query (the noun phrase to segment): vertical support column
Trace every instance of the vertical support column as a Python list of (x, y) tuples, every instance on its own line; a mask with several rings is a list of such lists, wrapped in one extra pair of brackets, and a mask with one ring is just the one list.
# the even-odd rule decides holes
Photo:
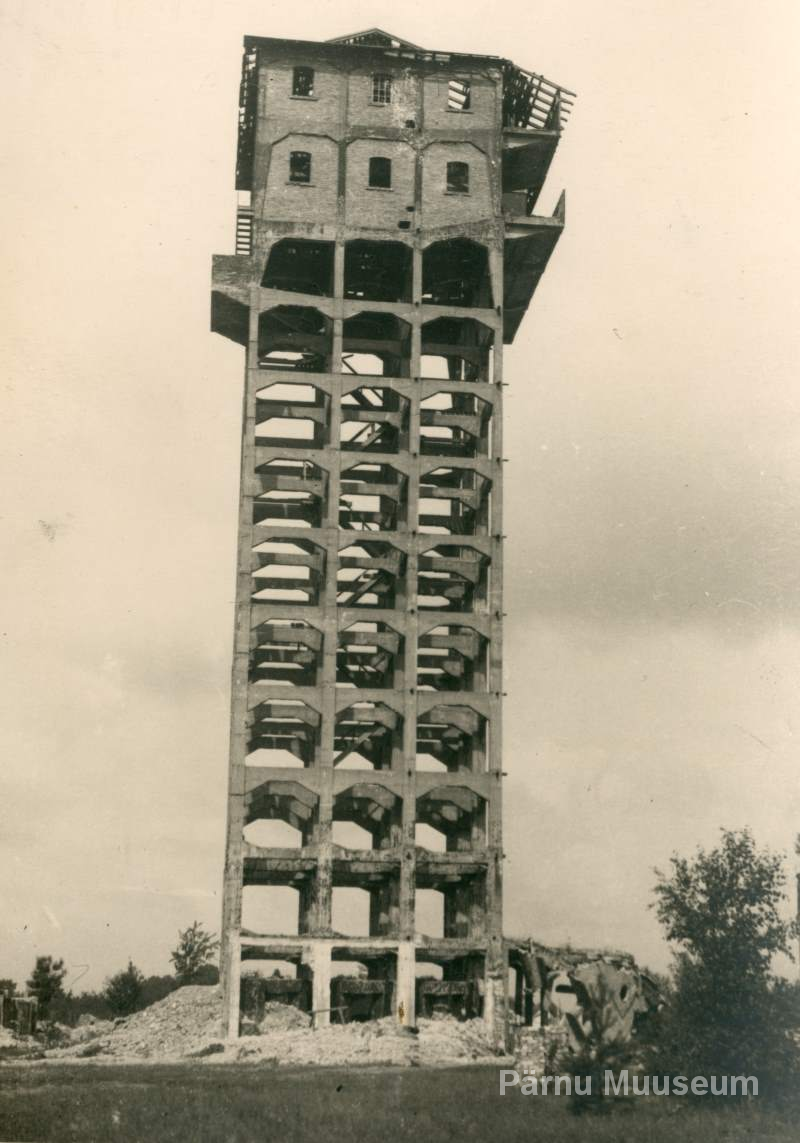
[(232, 672), (228, 812), (221, 937), (221, 963), (227, 1034), (238, 1037), (239, 1025), (240, 963), (240, 934), (242, 913), (245, 770), (248, 736), (248, 693), (252, 584), (251, 575), (253, 512), (250, 484), (255, 462), (255, 438), (258, 335), (258, 289), (250, 287), (249, 338), (245, 370), (240, 478), (240, 493), (237, 559), (236, 610)]
[[(403, 713), (402, 854), (400, 877), (400, 939), (413, 942), (415, 935), (416, 856), (415, 851), (417, 719), (418, 713), (417, 688), (417, 666), (419, 623), (417, 583), (419, 543), (418, 527), (420, 471), (420, 390), (418, 381), (421, 369), (421, 321), (422, 259), (419, 242), (415, 241), (412, 253), (412, 295), (414, 310), (411, 319), (411, 338), (409, 408), (409, 449), (407, 486), (407, 525), (405, 655)], [(408, 996), (403, 1000), (407, 1012)], [(411, 1004), (413, 1009), (413, 979)]]
[(395, 1012), (398, 1022), (405, 1026), (413, 1026), (416, 1022), (415, 999), (416, 967), (416, 959), (415, 946), (412, 940), (399, 942), (397, 954), (397, 974)]
[(491, 586), (488, 599), (490, 644), (488, 649), (489, 747), (487, 762), (490, 790), (487, 812), (487, 842), (489, 858), (485, 891), (487, 944), (484, 985), (484, 1018), (491, 1029), (498, 1046), (506, 1041), (507, 971), (502, 933), (502, 873), (503, 851), (502, 824), (502, 764), (503, 624), (503, 481), (504, 475), (503, 442), (503, 234), (489, 252), (494, 300), (497, 308), (493, 352), (494, 405), (491, 426), (491, 456), (493, 479), (490, 528), (491, 546)]
[(224, 1023), (223, 1034), (227, 1039), (238, 1039), (240, 1028), (241, 985), (241, 939), (238, 931), (228, 933), (227, 947), (226, 984), (224, 991)]
[(315, 1029), (328, 1026), (330, 1022), (331, 948), (329, 942), (315, 941), (311, 949), (310, 959), (312, 968), (312, 999), (313, 1025)]
[[(323, 652), (319, 684), (321, 688), (321, 705), (319, 797), (317, 841), (316, 904), (314, 926), (315, 933), (330, 933), (332, 928), (332, 870), (333, 771), (336, 710), (336, 664), (338, 635), (337, 582), (339, 539), (339, 507), (341, 460), (339, 445), (341, 414), (341, 367), (343, 332), (344, 242), (337, 241), (334, 248), (333, 344), (328, 385), (329, 399), (327, 459), (329, 467), (324, 521), (325, 537), (325, 582), (322, 599)], [(328, 997), (323, 1007), (329, 1007), (330, 954), (328, 949)], [(314, 977), (316, 987), (317, 972)]]

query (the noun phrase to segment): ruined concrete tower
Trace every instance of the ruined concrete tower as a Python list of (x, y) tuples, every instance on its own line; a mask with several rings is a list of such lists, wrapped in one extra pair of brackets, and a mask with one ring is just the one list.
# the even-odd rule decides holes
[[(482, 1013), (500, 1032), (507, 993), (501, 922), (502, 839), (502, 347), (512, 340), (563, 226), (563, 196), (552, 218), (533, 211), (571, 103), (569, 93), (501, 58), (424, 50), (376, 29), (325, 43), (245, 38), (238, 142), (236, 254), (214, 258), (212, 328), (246, 349), (222, 970), (229, 1034), (238, 1034), (241, 1010), (256, 1012), (266, 996), (291, 1001), (314, 1013), (315, 1024), (393, 1014), (404, 1024), (442, 1007), (460, 1017)], [(268, 963), (260, 978), (241, 972), (248, 961)]]

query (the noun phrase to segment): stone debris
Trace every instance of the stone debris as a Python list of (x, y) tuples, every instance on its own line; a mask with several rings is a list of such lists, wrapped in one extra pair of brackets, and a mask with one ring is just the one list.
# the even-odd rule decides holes
[[(194, 985), (181, 988), (149, 1007), (126, 1018), (114, 1021), (112, 1026), (104, 1020), (78, 1028), (80, 1042), (46, 1052), (46, 1058), (75, 1058), (104, 1056), (166, 1059), (182, 1057), (200, 1048), (211, 1040), (219, 1039), (221, 1026), (221, 991), (219, 986)], [(91, 1035), (98, 1028), (99, 1034)]]
[(480, 1018), (461, 1022), (449, 1017), (422, 1019), (414, 1031), (400, 1026), (391, 1018), (311, 1029), (309, 1015), (290, 1005), (268, 1001), (260, 1025), (244, 1029), (245, 1034), (238, 1040), (226, 1041), (221, 1037), (222, 998), (219, 986), (186, 986), (146, 1009), (114, 1024), (99, 1022), (76, 1029), (82, 1039), (67, 1046), (46, 1051), (46, 1059), (138, 1060), (209, 1059), (215, 1063), (246, 1061), (293, 1065), (380, 1065), (425, 1066), (473, 1062), (497, 1057), (485, 1024)]

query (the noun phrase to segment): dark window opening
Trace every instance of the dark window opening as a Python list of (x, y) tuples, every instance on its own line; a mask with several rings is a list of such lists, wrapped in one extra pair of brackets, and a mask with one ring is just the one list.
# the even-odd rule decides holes
[(290, 153), (290, 162), (289, 181), (297, 183), (310, 183), (311, 179), (311, 153), (304, 151), (294, 151)]
[(384, 157), (371, 157), (369, 160), (369, 186), (375, 188), (382, 188), (386, 189), (391, 188), (391, 160)]
[(469, 165), (464, 162), (447, 162), (446, 175), (447, 191), (451, 193), (469, 193)]
[(279, 240), (272, 246), (261, 283), (263, 287), (317, 295), (330, 295), (333, 291), (333, 275), (334, 243), (288, 238)]
[(314, 69), (307, 67), (294, 67), (293, 72), (292, 94), (295, 96), (306, 97), (313, 96), (314, 90)]
[(448, 109), (455, 111), (468, 111), (471, 107), (471, 84), (469, 80), (457, 79), (450, 79), (448, 87)]
[(392, 96), (392, 76), (385, 74), (376, 74), (372, 76), (372, 102), (375, 104), (390, 104)]

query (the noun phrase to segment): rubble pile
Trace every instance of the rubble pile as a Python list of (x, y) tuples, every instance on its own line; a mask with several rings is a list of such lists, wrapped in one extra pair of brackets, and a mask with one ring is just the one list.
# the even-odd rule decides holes
[(449, 1018), (421, 1019), (415, 1031), (400, 1027), (391, 1017), (362, 1023), (336, 1024), (313, 1031), (309, 1015), (290, 1005), (268, 1001), (260, 1024), (242, 1029), (246, 1033), (239, 1040), (225, 1041), (220, 1037), (222, 1006), (219, 986), (187, 986), (142, 1011), (122, 1020), (85, 1025), (75, 1031), (79, 1038), (69, 1046), (51, 1049), (44, 1054), (49, 1059), (147, 1059), (210, 1058), (215, 1062), (271, 1062), (284, 1065), (435, 1065), (471, 1062), (496, 1057), (486, 1026), (480, 1018), (462, 1022)]
[(264, 1006), (264, 1014), (259, 1024), (254, 1027), (254, 1033), (259, 1034), (265, 1034), (273, 1032), (285, 1032), (311, 1028), (311, 1018), (309, 1014), (302, 1011), (294, 1005), (278, 1002), (267, 1002)]
[(221, 989), (217, 986), (194, 985), (181, 988), (149, 1007), (128, 1017), (115, 1020), (109, 1029), (105, 1020), (78, 1028), (79, 1042), (68, 1047), (53, 1049), (45, 1053), (46, 1058), (79, 1058), (104, 1056), (170, 1059), (188, 1055), (213, 1039), (219, 1039), (221, 1022)]
[(403, 1028), (390, 1018), (360, 1023), (336, 1024), (314, 1031), (266, 1032), (225, 1046), (225, 1056), (232, 1059), (270, 1061), (291, 1065), (395, 1065), (402, 1066), (465, 1063), (495, 1056), (487, 1034), (487, 1028), (482, 1020), (459, 1022), (454, 1019), (421, 1020), (416, 1031)]

